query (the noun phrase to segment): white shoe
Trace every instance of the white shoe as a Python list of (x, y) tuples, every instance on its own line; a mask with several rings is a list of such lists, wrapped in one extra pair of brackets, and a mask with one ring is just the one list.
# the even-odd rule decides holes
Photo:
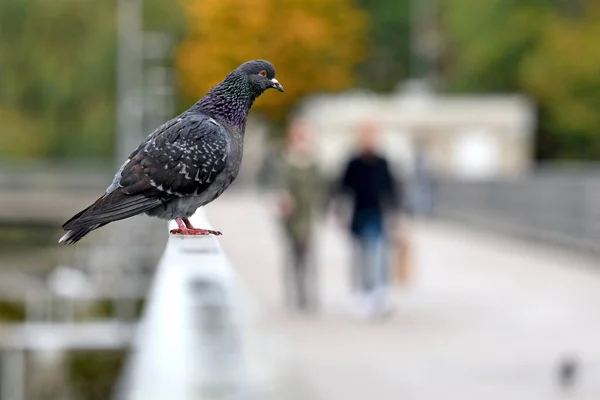
[(371, 316), (376, 317), (383, 317), (388, 315), (392, 310), (386, 288), (379, 288), (374, 291), (371, 296)]
[(364, 294), (355, 294), (352, 299), (351, 314), (358, 318), (362, 319), (370, 317), (371, 312), (371, 302), (368, 296)]

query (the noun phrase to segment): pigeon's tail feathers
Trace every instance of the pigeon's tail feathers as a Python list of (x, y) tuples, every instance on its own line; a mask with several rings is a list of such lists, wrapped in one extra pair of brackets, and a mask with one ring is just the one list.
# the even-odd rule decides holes
[(68, 245), (71, 245), (76, 243), (89, 233), (94, 230), (102, 226), (102, 224), (97, 224), (99, 225), (88, 226), (77, 228), (70, 230), (64, 235), (59, 239), (59, 243), (64, 243)]
[(109, 194), (104, 195), (91, 205), (74, 216), (62, 226), (64, 230), (69, 231), (58, 241), (70, 244), (75, 243), (91, 231), (109, 223), (134, 216), (150, 210), (164, 203), (157, 197), (148, 197), (141, 195), (125, 195), (120, 189)]
[(93, 206), (93, 205), (84, 209), (72, 217), (66, 222), (62, 225), (62, 228), (66, 230), (70, 229), (70, 228), (78, 219), (80, 217)]

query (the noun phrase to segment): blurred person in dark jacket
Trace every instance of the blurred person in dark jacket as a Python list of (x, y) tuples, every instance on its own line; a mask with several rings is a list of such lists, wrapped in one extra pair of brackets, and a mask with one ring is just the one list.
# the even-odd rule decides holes
[(317, 294), (316, 271), (314, 263), (311, 239), (314, 215), (320, 203), (323, 189), (320, 183), (320, 178), (317, 166), (311, 154), (310, 133), (308, 126), (303, 121), (295, 121), (290, 126), (278, 173), (279, 181), (279, 207), (288, 245), (289, 262), (284, 271), (285, 289), (287, 302), (302, 311), (315, 311), (317, 304)]
[(368, 316), (385, 315), (389, 309), (388, 291), (390, 283), (390, 261), (388, 257), (390, 232), (396, 229), (396, 222), (399, 218), (401, 187), (399, 181), (395, 180), (385, 157), (378, 152), (379, 129), (377, 125), (372, 123), (364, 123), (359, 128), (359, 152), (348, 161), (337, 187), (337, 194), (350, 200), (352, 204), (352, 213), (349, 229), (354, 242), (353, 251), (351, 277), (351, 284), (361, 314)]

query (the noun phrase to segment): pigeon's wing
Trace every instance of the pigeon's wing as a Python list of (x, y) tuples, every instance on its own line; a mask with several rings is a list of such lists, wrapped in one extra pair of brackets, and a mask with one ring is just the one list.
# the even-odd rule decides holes
[(187, 118), (184, 118), (164, 132), (149, 139), (142, 150), (135, 154), (131, 160), (132, 166), (139, 165), (147, 178), (147, 182), (141, 183), (127, 176), (128, 167), (124, 169), (120, 184), (126, 194), (134, 194), (139, 190), (146, 190), (148, 184), (159, 191), (164, 196), (184, 196), (202, 193), (225, 168), (229, 145), (228, 136), (225, 128), (210, 117), (195, 114)]
[(185, 115), (179, 117), (164, 124), (149, 136), (133, 153), (117, 173), (113, 182), (102, 197), (89, 207), (76, 215), (63, 225), (63, 229), (73, 229), (81, 227), (99, 225), (130, 217), (150, 210), (177, 197), (198, 194), (205, 190), (225, 167), (228, 145), (227, 134), (223, 127), (211, 118), (199, 114)]

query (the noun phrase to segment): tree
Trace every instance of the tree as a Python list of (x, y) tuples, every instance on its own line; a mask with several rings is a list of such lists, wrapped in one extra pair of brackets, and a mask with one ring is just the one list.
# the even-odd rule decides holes
[(520, 90), (519, 72), (524, 57), (537, 46), (541, 33), (553, 15), (553, 0), (449, 0), (444, 4), (442, 21), (446, 39), (446, 50), (444, 60), (444, 73), (447, 88), (452, 91), (487, 92), (507, 92)]
[(365, 57), (367, 17), (365, 13), (348, 0), (181, 0), (188, 19), (189, 34), (176, 51), (176, 64), (179, 70), (181, 88), (184, 94), (193, 99), (201, 97), (230, 71), (245, 61), (258, 58), (267, 59), (275, 65), (278, 78), (285, 87), (284, 96), (268, 93), (258, 100), (255, 107), (272, 122), (282, 123), (294, 105), (305, 96), (313, 93), (342, 91), (352, 86), (355, 80), (354, 67)]
[[(411, 13), (410, 6), (411, 0), (358, 0), (358, 4), (369, 13), (371, 23), (368, 29), (368, 38), (371, 55), (359, 65), (359, 72), (360, 84), (378, 91), (389, 91), (395, 89), (398, 83), (409, 76), (411, 29), (410, 23)], [(415, 2), (424, 0), (412, 0)]]
[[(115, 126), (116, 46), (116, 0), (95, 2), (91, 0), (1, 0), (0, 5), (0, 119), (0, 156), (23, 157), (83, 157), (108, 158), (113, 155)], [(172, 0), (144, 0), (144, 28), (166, 31), (175, 36), (179, 34), (181, 23), (180, 9), (173, 7)]]
[(114, 125), (114, 56), (115, 46), (114, 23), (114, 4), (107, 2), (94, 3), (94, 13), (90, 12), (90, 3), (76, 0), (60, 0), (49, 2), (26, 0), (2, 0), (0, 4), (0, 64), (2, 68), (2, 83), (0, 87), (0, 117), (3, 122), (0, 128), (0, 156), (105, 156), (111, 154)]
[(444, 60), (444, 77), (449, 91), (468, 92), (523, 92), (535, 100), (539, 107), (538, 130), (536, 140), (536, 158), (541, 159), (569, 158), (574, 159), (600, 159), (600, 115), (597, 111), (600, 107), (600, 75), (597, 70), (600, 63), (600, 47), (597, 39), (600, 34), (600, 6), (597, 1), (585, 0), (449, 0), (444, 4), (443, 23), (447, 39), (447, 50)]
[(574, 159), (600, 159), (600, 46), (598, 42), (600, 35), (600, 3), (590, 2), (582, 5), (582, 12), (554, 18), (541, 35), (539, 46), (524, 59), (520, 75), (523, 86), (543, 104), (547, 113), (547, 125), (551, 128), (552, 140), (556, 148), (556, 152), (561, 158)]

